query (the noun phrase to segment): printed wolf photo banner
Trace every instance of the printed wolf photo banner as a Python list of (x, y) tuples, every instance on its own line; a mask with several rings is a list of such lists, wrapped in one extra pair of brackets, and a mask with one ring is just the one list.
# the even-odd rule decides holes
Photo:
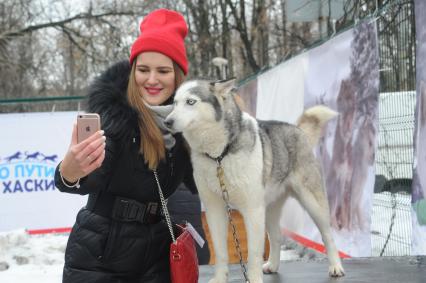
[[(304, 109), (320, 104), (326, 105), (340, 114), (327, 123), (324, 136), (317, 147), (316, 151), (318, 159), (322, 164), (329, 202), (333, 236), (340, 251), (351, 256), (371, 256), (371, 238), (370, 229), (372, 198), (375, 178), (374, 159), (376, 144), (379, 79), (379, 63), (376, 24), (366, 22), (333, 38), (319, 46), (278, 65), (257, 78), (257, 91), (256, 118), (266, 120), (279, 120), (294, 124)], [(308, 246), (319, 247), (322, 243), (319, 231), (309, 216), (298, 203), (290, 198), (284, 206), (281, 219), (281, 225), (283, 234), (303, 242)]]
[[(323, 139), (317, 147), (317, 157), (321, 160), (327, 191), (330, 209), (331, 223), (337, 244), (344, 252), (352, 256), (371, 256), (371, 233), (370, 229), (372, 200), (375, 176), (375, 164), (376, 138), (378, 130), (379, 59), (376, 26), (374, 22), (363, 22), (357, 26), (309, 52), (309, 65), (308, 72), (305, 82), (305, 108), (317, 104), (323, 104), (337, 111), (339, 115), (328, 123)], [(303, 233), (320, 241), (319, 234), (311, 225), (305, 225)]]
[(415, 255), (426, 255), (426, 163), (426, 66), (424, 62), (426, 62), (426, 15), (424, 12), (426, 9), (426, 1), (422, 0), (415, 0), (415, 6), (416, 38), (417, 38), (416, 71), (417, 75), (416, 82), (417, 101), (416, 108), (414, 143), (414, 162), (413, 171), (412, 194), (412, 222), (413, 226), (412, 243), (412, 253)]

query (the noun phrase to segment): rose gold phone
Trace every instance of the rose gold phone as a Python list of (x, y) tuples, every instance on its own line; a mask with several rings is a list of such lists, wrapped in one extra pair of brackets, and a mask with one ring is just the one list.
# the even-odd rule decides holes
[(79, 143), (89, 137), (96, 132), (100, 130), (100, 116), (96, 113), (87, 113), (83, 114), (78, 114), (77, 119), (77, 142)]

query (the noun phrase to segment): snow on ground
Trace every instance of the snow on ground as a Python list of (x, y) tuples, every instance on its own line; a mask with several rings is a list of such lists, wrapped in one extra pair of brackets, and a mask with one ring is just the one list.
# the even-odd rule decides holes
[[(12, 231), (0, 233), (0, 283), (60, 283), (62, 276), (62, 270), (64, 262), (64, 255), (68, 234), (30, 235), (23, 230)], [(303, 258), (314, 258), (316, 253), (304, 248), (289, 240), (282, 246), (281, 257), (282, 260), (297, 260)], [(5, 271), (5, 265), (9, 266)]]
[[(0, 233), (0, 282), (5, 283), (18, 283), (22, 282), (41, 283), (56, 283), (61, 282), (62, 274), (62, 268), (64, 261), (64, 253), (68, 236), (63, 234), (30, 235), (24, 230), (19, 230), (15, 231)], [(8, 267), (8, 270), (2, 270)]]
[[(17, 231), (4, 232), (0, 233), (0, 283), (61, 283), (62, 271), (64, 260), (64, 255), (68, 234), (29, 235), (25, 230), (15, 230)], [(385, 241), (389, 230), (389, 222), (393, 215), (392, 205), (400, 205), (394, 218), (394, 223), (392, 236), (389, 240), (384, 255), (401, 255), (401, 247), (409, 245), (411, 238), (407, 236), (407, 229), (411, 229), (408, 224), (411, 224), (411, 216), (406, 213), (405, 206), (409, 206), (409, 195), (404, 195), (396, 194), (396, 199), (392, 199), (391, 194), (375, 194), (374, 205), (372, 215), (372, 236), (373, 256), (377, 256)], [(303, 247), (291, 240), (285, 239), (282, 246), (281, 255), (281, 260), (300, 260), (304, 261), (324, 258), (324, 255), (309, 249)]]

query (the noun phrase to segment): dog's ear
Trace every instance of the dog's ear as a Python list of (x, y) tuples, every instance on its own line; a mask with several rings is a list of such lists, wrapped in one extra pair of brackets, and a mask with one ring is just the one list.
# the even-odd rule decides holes
[(236, 78), (235, 77), (229, 79), (210, 82), (210, 86), (213, 88), (214, 92), (215, 93), (220, 95), (224, 98), (226, 98), (232, 91), (235, 87)]

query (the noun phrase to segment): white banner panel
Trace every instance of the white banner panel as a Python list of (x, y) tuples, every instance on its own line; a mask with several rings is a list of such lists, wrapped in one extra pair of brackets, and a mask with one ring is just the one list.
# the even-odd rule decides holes
[(416, 65), (417, 83), (416, 87), (417, 93), (416, 121), (414, 145), (414, 167), (412, 187), (412, 219), (413, 227), (412, 252), (416, 255), (426, 255), (426, 166), (426, 67), (424, 63), (426, 60), (426, 15), (424, 11), (426, 10), (426, 1), (422, 0), (416, 0), (415, 6), (417, 49)]
[(76, 119), (77, 112), (61, 112), (53, 113), (0, 114), (0, 128), (2, 132), (0, 142), (0, 231), (5, 231), (23, 228), (31, 230), (38, 229), (46, 229), (70, 227), (74, 224), (76, 214), (81, 207), (85, 205), (87, 198), (86, 196), (68, 194), (59, 192), (54, 185), (53, 179), (56, 165), (60, 162), (68, 147), (71, 139), (72, 126)]
[(307, 61), (307, 55), (300, 55), (279, 65), (259, 76), (257, 80), (257, 101), (256, 118), (263, 120), (274, 120), (283, 121), (291, 123), (295, 123), (297, 119), (303, 111), (304, 101), (304, 77)]

